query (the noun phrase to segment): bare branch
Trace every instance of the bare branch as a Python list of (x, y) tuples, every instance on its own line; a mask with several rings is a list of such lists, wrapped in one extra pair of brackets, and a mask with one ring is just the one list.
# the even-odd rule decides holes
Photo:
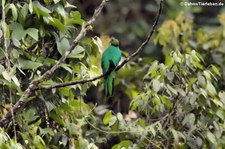
[(50, 89), (63, 87), (77, 84), (83, 84), (88, 82), (92, 82), (99, 79), (103, 77), (105, 75), (101, 74), (103, 75), (99, 75), (99, 76), (88, 79), (74, 81), (63, 83), (59, 83), (54, 85), (48, 86), (42, 86), (36, 89)]
[[(116, 71), (118, 71), (120, 69), (128, 62), (133, 58), (137, 56), (143, 49), (148, 43), (150, 40), (152, 36), (155, 31), (157, 25), (159, 21), (159, 18), (161, 14), (163, 6), (163, 0), (161, 0), (160, 3), (160, 5), (158, 13), (153, 25), (152, 28), (151, 32), (149, 33), (146, 39), (138, 48), (133, 54), (129, 56), (117, 66)], [(94, 81), (99, 79), (103, 77), (104, 75), (102, 74), (98, 76), (90, 79), (88, 79), (73, 81), (64, 83), (60, 83), (55, 85), (47, 86), (41, 86), (38, 88), (36, 89), (50, 89), (63, 87), (71, 85), (80, 84), (82, 84)]]
[(158, 13), (155, 22), (154, 20), (154, 24), (153, 24), (151, 32), (149, 33), (147, 38), (146, 39), (133, 54), (129, 56), (121, 63), (117, 66), (116, 71), (118, 70), (126, 64), (126, 63), (139, 54), (148, 43), (150, 40), (153, 34), (154, 33), (159, 20), (159, 18), (161, 14), (163, 6), (163, 0), (161, 0), (160, 3), (160, 5)]
[(95, 11), (91, 19), (82, 25), (82, 27), (78, 35), (75, 39), (70, 46), (70, 47), (64, 54), (57, 62), (54, 66), (47, 71), (40, 77), (32, 81), (31, 82), (26, 90), (25, 90), (23, 95), (19, 100), (12, 108), (12, 110), (8, 111), (8, 112), (3, 118), (0, 122), (0, 127), (6, 127), (11, 121), (13, 112), (14, 112), (22, 106), (23, 106), (25, 102), (33, 93), (40, 83), (50, 78), (55, 71), (59, 68), (61, 63), (65, 61), (65, 60), (72, 51), (76, 46), (80, 40), (84, 37), (91, 24), (94, 22), (97, 17), (101, 12), (103, 8), (108, 0), (103, 0), (99, 6)]

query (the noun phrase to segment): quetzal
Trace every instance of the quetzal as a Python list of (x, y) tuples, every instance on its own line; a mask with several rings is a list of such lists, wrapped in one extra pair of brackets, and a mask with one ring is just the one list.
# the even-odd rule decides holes
[(110, 46), (105, 50), (102, 56), (101, 66), (103, 71), (104, 77), (104, 90), (105, 96), (112, 96), (114, 87), (115, 69), (117, 66), (121, 58), (121, 52), (119, 46), (119, 41), (117, 39), (113, 38), (112, 37)]

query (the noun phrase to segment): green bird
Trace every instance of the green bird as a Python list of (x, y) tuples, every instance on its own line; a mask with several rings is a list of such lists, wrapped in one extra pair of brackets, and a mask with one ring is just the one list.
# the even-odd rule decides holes
[(113, 38), (112, 37), (110, 46), (105, 50), (102, 56), (101, 66), (103, 71), (104, 77), (104, 92), (105, 96), (112, 96), (114, 88), (115, 69), (117, 66), (121, 58), (121, 52), (119, 46), (119, 41), (117, 39)]

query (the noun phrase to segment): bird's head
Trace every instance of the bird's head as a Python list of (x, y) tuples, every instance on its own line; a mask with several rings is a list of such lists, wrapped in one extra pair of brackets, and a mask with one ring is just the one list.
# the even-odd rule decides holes
[(119, 40), (113, 37), (111, 40), (111, 44), (115, 46), (119, 46)]

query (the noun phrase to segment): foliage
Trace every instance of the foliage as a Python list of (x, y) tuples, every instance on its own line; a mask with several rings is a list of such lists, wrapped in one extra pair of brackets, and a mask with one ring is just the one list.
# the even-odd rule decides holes
[[(115, 89), (112, 104), (118, 103), (127, 104), (125, 98), (131, 99), (128, 114), (113, 111), (111, 107), (102, 104), (96, 105), (84, 101), (90, 87), (98, 88), (98, 94), (102, 95), (102, 86), (96, 86), (102, 83), (98, 80), (90, 83), (73, 85), (49, 90), (37, 90), (21, 108), (14, 113), (13, 122), (4, 129), (0, 129), (0, 146), (6, 148), (91, 148), (111, 148), (115, 149), (126, 148), (223, 148), (225, 144), (225, 130), (224, 126), (225, 114), (225, 94), (223, 90), (225, 74), (224, 64), (225, 14), (218, 15), (220, 26), (208, 29), (193, 29), (193, 20), (182, 13), (173, 20), (166, 20), (159, 28), (154, 40), (155, 44), (161, 45), (165, 59), (164, 62), (153, 61), (148, 56), (129, 63), (117, 72), (115, 83)], [(14, 3), (1, 3), (5, 13), (5, 20), (2, 19), (0, 33), (1, 37), (0, 62), (0, 94), (1, 102), (0, 119), (11, 109), (11, 104), (15, 104), (22, 95), (30, 82), (40, 76), (55, 64), (60, 57), (65, 53), (74, 39), (81, 25), (85, 22), (75, 6), (70, 5), (67, 1), (50, 1), (46, 0), (41, 3), (40, 1), (26, 1)], [(67, 59), (48, 81), (42, 82), (41, 86), (46, 86), (71, 81), (91, 78), (101, 74), (100, 60), (103, 48), (108, 43), (105, 36), (90, 38), (86, 38), (79, 42)], [(109, 100), (99, 96), (102, 101)], [(93, 101), (94, 97), (89, 97)], [(123, 52), (124, 56), (128, 54)]]

